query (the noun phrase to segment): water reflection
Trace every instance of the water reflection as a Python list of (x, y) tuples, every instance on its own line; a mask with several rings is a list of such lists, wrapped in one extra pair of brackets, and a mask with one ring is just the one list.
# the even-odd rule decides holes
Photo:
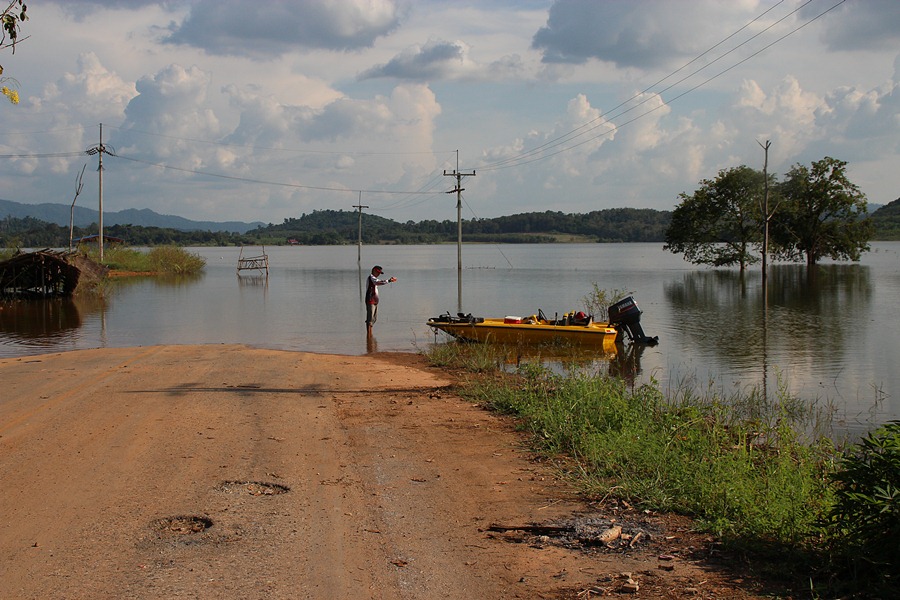
[(241, 275), (239, 274), (237, 278), (241, 288), (258, 288), (267, 289), (268, 285), (268, 276), (264, 275)]
[[(606, 345), (602, 349), (592, 348), (582, 348), (565, 345), (503, 345), (499, 344), (491, 346), (499, 360), (510, 370), (515, 370), (526, 364), (540, 364), (559, 374), (577, 371), (594, 375), (609, 375), (619, 377), (634, 386), (642, 371), (641, 357), (647, 346), (636, 344), (626, 343)], [(470, 343), (451, 340), (443, 343)]]
[(15, 338), (38, 339), (45, 337), (57, 338), (64, 337), (69, 333), (73, 333), (82, 326), (82, 319), (78, 308), (74, 302), (68, 299), (21, 301), (5, 304), (0, 312), (0, 331)]
[(3, 303), (0, 307), (0, 345), (22, 345), (34, 348), (57, 348), (77, 339), (86, 317), (96, 314), (102, 315), (106, 304), (100, 297), (43, 299)]
[(641, 364), (641, 357), (647, 346), (643, 344), (628, 344), (623, 347), (609, 360), (608, 373), (611, 376), (618, 377), (633, 385), (635, 383), (642, 371)]
[(685, 343), (711, 355), (716, 360), (735, 369), (760, 370), (764, 387), (768, 369), (774, 365), (801, 364), (806, 370), (827, 372), (828, 367), (846, 364), (846, 350), (865, 328), (859, 325), (870, 319), (873, 289), (870, 268), (859, 265), (821, 265), (809, 270), (805, 265), (778, 265), (771, 267), (766, 290), (758, 273), (742, 274), (736, 271), (695, 271), (685, 273), (681, 280), (665, 284), (664, 292), (673, 313), (672, 320)]
[(145, 278), (162, 287), (179, 288), (185, 288), (190, 286), (203, 280), (206, 276), (205, 272), (197, 272), (199, 273), (179, 274), (173, 274), (151, 277), (153, 278)]
[[(114, 277), (108, 280), (109, 284), (102, 293), (110, 293), (114, 294), (120, 290), (150, 285), (166, 288), (180, 288), (192, 285), (203, 280), (205, 276), (204, 271), (199, 273), (181, 274), (169, 274), (149, 276), (142, 276)], [(93, 294), (84, 294), (85, 297)]]
[(828, 265), (810, 272), (804, 267), (790, 265), (774, 267), (769, 277), (768, 300), (764, 297), (759, 278), (732, 272), (710, 272), (702, 271), (686, 273), (680, 282), (666, 284), (665, 291), (677, 321), (691, 326), (682, 328), (681, 333), (706, 347), (715, 347), (721, 354), (737, 356), (758, 355), (761, 345), (761, 317), (768, 313), (768, 327), (798, 352), (815, 345), (841, 351), (841, 340), (850, 333), (847, 319), (868, 318), (872, 290), (869, 269), (859, 266)]

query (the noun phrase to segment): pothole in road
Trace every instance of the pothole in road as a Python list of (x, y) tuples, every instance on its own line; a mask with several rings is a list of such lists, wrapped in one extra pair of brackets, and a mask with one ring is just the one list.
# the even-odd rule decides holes
[(188, 535), (200, 533), (213, 526), (213, 521), (207, 517), (199, 516), (176, 516), (160, 519), (154, 522), (154, 528), (162, 532), (177, 535)]
[(223, 492), (228, 493), (246, 493), (253, 496), (270, 496), (284, 494), (290, 491), (289, 487), (285, 485), (275, 483), (251, 481), (226, 481), (219, 485), (218, 489)]

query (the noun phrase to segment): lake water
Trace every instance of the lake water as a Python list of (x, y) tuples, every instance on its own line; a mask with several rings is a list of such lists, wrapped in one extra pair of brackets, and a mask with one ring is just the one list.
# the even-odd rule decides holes
[[(89, 348), (166, 344), (243, 343), (268, 348), (354, 355), (375, 351), (417, 351), (436, 341), (426, 318), (461, 308), (478, 316), (532, 315), (541, 309), (548, 315), (580, 309), (594, 282), (603, 290), (630, 290), (643, 311), (642, 326), (647, 334), (661, 338), (658, 347), (623, 347), (616, 356), (596, 359), (599, 367), (633, 376), (640, 381), (656, 380), (665, 391), (689, 385), (725, 393), (786, 386), (795, 396), (835, 407), (837, 419), (853, 430), (900, 417), (900, 321), (896, 315), (900, 302), (900, 243), (875, 243), (859, 264), (822, 264), (809, 274), (804, 265), (780, 264), (771, 265), (766, 303), (758, 266), (741, 277), (738, 271), (698, 268), (652, 244), (463, 245), (462, 284), (458, 280), (456, 245), (412, 246), (363, 246), (347, 246), (266, 248), (271, 263), (268, 278), (249, 272), (236, 275), (239, 248), (191, 248), (208, 261), (204, 274), (190, 278), (144, 278), (116, 281), (104, 298), (6, 304), (0, 311), (0, 357), (12, 357)], [(382, 300), (372, 340), (365, 337), (363, 282), (374, 263), (399, 282), (379, 288)]]

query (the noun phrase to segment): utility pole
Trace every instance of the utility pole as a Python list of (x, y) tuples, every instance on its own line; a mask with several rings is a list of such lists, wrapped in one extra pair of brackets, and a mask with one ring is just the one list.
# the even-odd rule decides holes
[(763, 149), (765, 154), (763, 171), (764, 175), (764, 196), (762, 209), (762, 213), (764, 218), (763, 237), (762, 266), (762, 278), (764, 289), (767, 281), (767, 264), (768, 250), (769, 222), (772, 216), (769, 212), (769, 191), (767, 171), (768, 151), (772, 143), (767, 140), (764, 145), (758, 142)]
[(462, 313), (462, 262), (461, 253), (462, 237), (461, 214), (461, 192), (465, 190), (461, 185), (462, 177), (473, 176), (476, 174), (474, 170), (464, 173), (459, 170), (459, 150), (456, 151), (457, 161), (457, 168), (451, 172), (443, 171), (443, 176), (451, 176), (456, 178), (456, 188), (446, 193), (457, 193), (458, 237), (457, 235), (458, 245), (458, 311)]
[(359, 216), (358, 221), (359, 221), (358, 228), (358, 263), (361, 263), (361, 247), (362, 243), (361, 230), (361, 225), (362, 209), (369, 208), (369, 206), (361, 205), (361, 191), (359, 191), (359, 204), (352, 206), (358, 209)]
[(767, 271), (769, 222), (775, 211), (769, 212), (769, 186), (767, 170), (768, 151), (772, 143), (768, 140), (763, 144), (758, 142), (763, 149), (765, 154), (763, 171), (764, 177), (764, 195), (761, 208), (764, 219), (763, 230), (762, 273), (762, 289), (763, 301), (762, 330), (763, 346), (762, 350), (763, 370), (763, 400), (768, 400), (767, 382), (768, 320), (768, 294)]
[(88, 149), (86, 154), (91, 155), (97, 154), (99, 162), (98, 168), (99, 178), (99, 190), (98, 194), (99, 200), (99, 219), (98, 223), (99, 233), (98, 241), (99, 245), (99, 263), (103, 261), (104, 244), (103, 221), (103, 184), (102, 171), (103, 173), (102, 157), (104, 153), (113, 155), (102, 142), (102, 122), (100, 125), (100, 140), (99, 144)]

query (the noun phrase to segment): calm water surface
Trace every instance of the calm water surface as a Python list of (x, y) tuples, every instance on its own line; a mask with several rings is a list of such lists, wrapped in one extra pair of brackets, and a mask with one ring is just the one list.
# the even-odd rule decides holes
[[(900, 262), (900, 243), (875, 243), (859, 264), (822, 264), (810, 274), (803, 265), (771, 265), (767, 302), (764, 298), (758, 267), (741, 277), (737, 271), (698, 268), (652, 244), (467, 245), (463, 246), (462, 309), (478, 316), (532, 315), (542, 308), (547, 315), (581, 309), (594, 281), (603, 289), (631, 290), (644, 312), (642, 326), (647, 334), (660, 336), (659, 347), (622, 349), (615, 357), (598, 360), (598, 366), (647, 381), (653, 378), (669, 391), (687, 384), (724, 393), (782, 385), (799, 397), (833, 407), (848, 427), (900, 418)], [(358, 247), (269, 247), (270, 275), (236, 274), (239, 248), (190, 248), (208, 260), (204, 274), (193, 278), (145, 278), (115, 282), (105, 299), (6, 304), (0, 311), (0, 358), (88, 348), (167, 344), (244, 343), (268, 348), (358, 355), (374, 351), (416, 351), (436, 341), (425, 320), (444, 312), (457, 312), (460, 299), (456, 245), (433, 246), (366, 246), (358, 262)], [(362, 280), (377, 262), (400, 281), (380, 288), (382, 300), (373, 340), (365, 338)]]

